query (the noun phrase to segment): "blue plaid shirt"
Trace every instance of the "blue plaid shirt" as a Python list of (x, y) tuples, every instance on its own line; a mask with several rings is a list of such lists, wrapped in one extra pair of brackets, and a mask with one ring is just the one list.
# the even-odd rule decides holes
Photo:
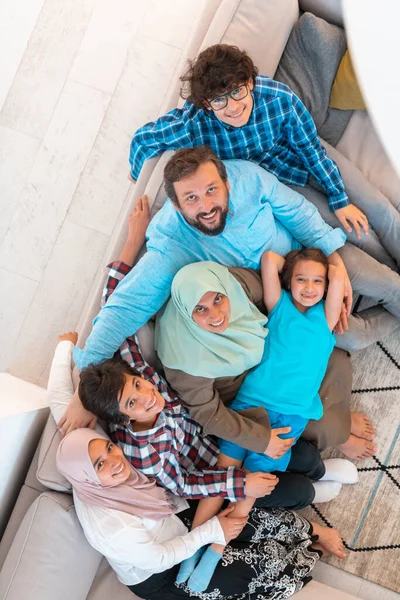
[(198, 109), (190, 102), (186, 102), (182, 109), (175, 109), (153, 122), (148, 123), (137, 131), (132, 138), (130, 153), (131, 175), (133, 179), (137, 180), (144, 161), (167, 150), (196, 146), (205, 144), (211, 147), (221, 159), (241, 159), (253, 161), (272, 173), (282, 182), (295, 185), (306, 186), (310, 173), (326, 192), (331, 210), (333, 211), (348, 205), (348, 199), (338, 167), (327, 155), (318, 138), (315, 125), (309, 112), (301, 101), (288, 86), (264, 76), (257, 76), (252, 93), (254, 104), (248, 123), (241, 127), (235, 127), (224, 123), (217, 118), (213, 112)]

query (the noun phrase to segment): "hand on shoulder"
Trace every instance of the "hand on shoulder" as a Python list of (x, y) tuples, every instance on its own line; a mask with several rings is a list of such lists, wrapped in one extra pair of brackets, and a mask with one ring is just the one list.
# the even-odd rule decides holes
[(76, 332), (70, 332), (72, 331), (59, 335), (57, 340), (58, 342), (59, 343), (63, 341), (69, 341), (76, 345), (78, 338), (78, 333)]

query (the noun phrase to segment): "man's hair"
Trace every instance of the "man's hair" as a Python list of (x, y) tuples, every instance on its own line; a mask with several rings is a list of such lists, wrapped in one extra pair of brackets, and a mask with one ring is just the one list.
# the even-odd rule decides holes
[(238, 47), (225, 44), (218, 44), (207, 48), (195, 59), (189, 62), (189, 68), (182, 77), (181, 97), (189, 100), (198, 108), (204, 108), (204, 101), (211, 99), (220, 94), (232, 90), (239, 85), (254, 79), (258, 74), (258, 70), (251, 59), (245, 51), (241, 51)]
[(305, 249), (295, 250), (288, 253), (285, 258), (285, 263), (281, 273), (281, 280), (282, 288), (289, 291), (294, 268), (300, 261), (312, 261), (320, 263), (325, 267), (327, 273), (329, 264), (329, 263), (327, 258), (319, 248), (303, 248)]
[(92, 364), (82, 370), (80, 376), (80, 381), (78, 390), (80, 399), (84, 408), (108, 423), (121, 424), (129, 421), (129, 416), (121, 412), (119, 408), (119, 402), (121, 394), (126, 382), (125, 375), (137, 376), (141, 376), (140, 372), (133, 368), (125, 361), (121, 359), (111, 359), (98, 364)]
[(195, 173), (201, 165), (210, 162), (214, 163), (220, 176), (225, 184), (227, 180), (227, 172), (224, 164), (208, 146), (198, 146), (193, 148), (184, 148), (177, 150), (167, 163), (164, 169), (164, 183), (166, 194), (173, 202), (179, 206), (179, 202), (174, 187), (174, 182), (178, 181)]

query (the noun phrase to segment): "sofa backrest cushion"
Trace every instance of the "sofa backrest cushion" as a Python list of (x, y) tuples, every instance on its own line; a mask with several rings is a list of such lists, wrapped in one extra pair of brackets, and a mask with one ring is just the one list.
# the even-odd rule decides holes
[(36, 475), (39, 482), (46, 487), (56, 491), (65, 492), (72, 492), (72, 485), (67, 481), (65, 477), (58, 472), (56, 465), (56, 453), (61, 440), (61, 435), (51, 414), (47, 422), (41, 439), (40, 446), (37, 471)]
[[(37, 464), (36, 476), (39, 482), (44, 486), (53, 490), (63, 492), (72, 492), (72, 487), (65, 477), (61, 475), (57, 469), (56, 462), (56, 458), (57, 450), (61, 440), (61, 435), (57, 428), (56, 423), (52, 414), (50, 414), (42, 435), (39, 446), (39, 450)], [(74, 389), (77, 388), (79, 380), (79, 370), (75, 367), (72, 373), (72, 377)], [(96, 431), (102, 435), (106, 435), (102, 426), (104, 423), (96, 423)], [(150, 336), (153, 343), (154, 336)]]
[(338, 69), (347, 47), (345, 32), (342, 28), (328, 23), (324, 20), (310, 13), (304, 13), (292, 30), (275, 76), (277, 80), (289, 86), (303, 102), (313, 117), (319, 135), (329, 143), (334, 146), (338, 143), (344, 131), (351, 116), (352, 112), (328, 108), (332, 86)]
[[(273, 77), (291, 31), (299, 16), (299, 8), (297, 0), (237, 0), (222, 0), (200, 47), (199, 52), (212, 45), (221, 43), (234, 45), (247, 51), (261, 74)], [(182, 106), (184, 101), (180, 100), (178, 106)]]
[(86, 598), (102, 558), (100, 554), (90, 546), (85, 537), (75, 512), (71, 495), (45, 492), (32, 504), (21, 523), (0, 573), (0, 597), (4, 600), (20, 600), (24, 598), (35, 600), (78, 600)]
[[(292, 28), (299, 18), (298, 0), (267, 0), (240, 0), (230, 22), (226, 27), (221, 39), (221, 43), (236, 45), (246, 50), (258, 68), (260, 73), (272, 77), (276, 70)], [(218, 20), (218, 11), (214, 20)]]

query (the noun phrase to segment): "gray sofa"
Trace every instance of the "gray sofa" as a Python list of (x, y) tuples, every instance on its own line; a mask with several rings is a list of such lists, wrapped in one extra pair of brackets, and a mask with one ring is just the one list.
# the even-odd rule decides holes
[[(53, 418), (50, 416), (0, 546), (0, 598), (4, 600), (20, 600), (25, 597), (34, 600), (79, 600), (132, 599), (133, 595), (119, 582), (107, 563), (86, 541), (76, 516), (69, 485), (57, 472), (55, 466), (55, 454), (60, 438)], [(290, 34), (299, 19), (299, 3), (295, 0), (210, 0), (205, 2), (203, 12), (197, 29), (193, 34), (180, 67), (185, 67), (187, 57), (193, 57), (203, 48), (218, 42), (231, 43), (247, 50), (263, 74), (274, 76), (280, 62), (280, 69), (278, 73), (283, 79), (288, 76), (285, 49)], [(399, 181), (384, 153), (366, 111), (357, 111), (344, 115), (332, 115), (326, 107), (325, 113), (320, 115), (321, 125), (342, 159), (350, 161), (357, 173), (366, 176), (368, 185), (372, 185), (391, 198), (399, 197)], [(168, 153), (146, 163), (136, 185), (132, 187), (126, 199), (125, 214), (115, 232), (104, 259), (104, 264), (118, 255), (125, 239), (127, 216), (137, 198), (146, 191), (151, 203), (152, 216), (162, 205), (166, 197), (162, 186), (162, 172), (168, 157)], [(301, 9), (311, 11), (337, 25), (343, 25), (338, 0), (300, 1)], [(99, 279), (79, 322), (80, 343), (84, 343), (97, 310), (104, 279)], [(353, 597), (314, 581), (297, 595), (300, 600), (325, 599), (345, 600)], [(152, 327), (149, 323), (138, 333), (143, 353), (149, 362), (155, 364)], [(179, 104), (179, 80), (171, 83), (171, 91), (162, 108), (161, 114)], [(338, 30), (338, 37), (343, 40), (343, 35)]]

